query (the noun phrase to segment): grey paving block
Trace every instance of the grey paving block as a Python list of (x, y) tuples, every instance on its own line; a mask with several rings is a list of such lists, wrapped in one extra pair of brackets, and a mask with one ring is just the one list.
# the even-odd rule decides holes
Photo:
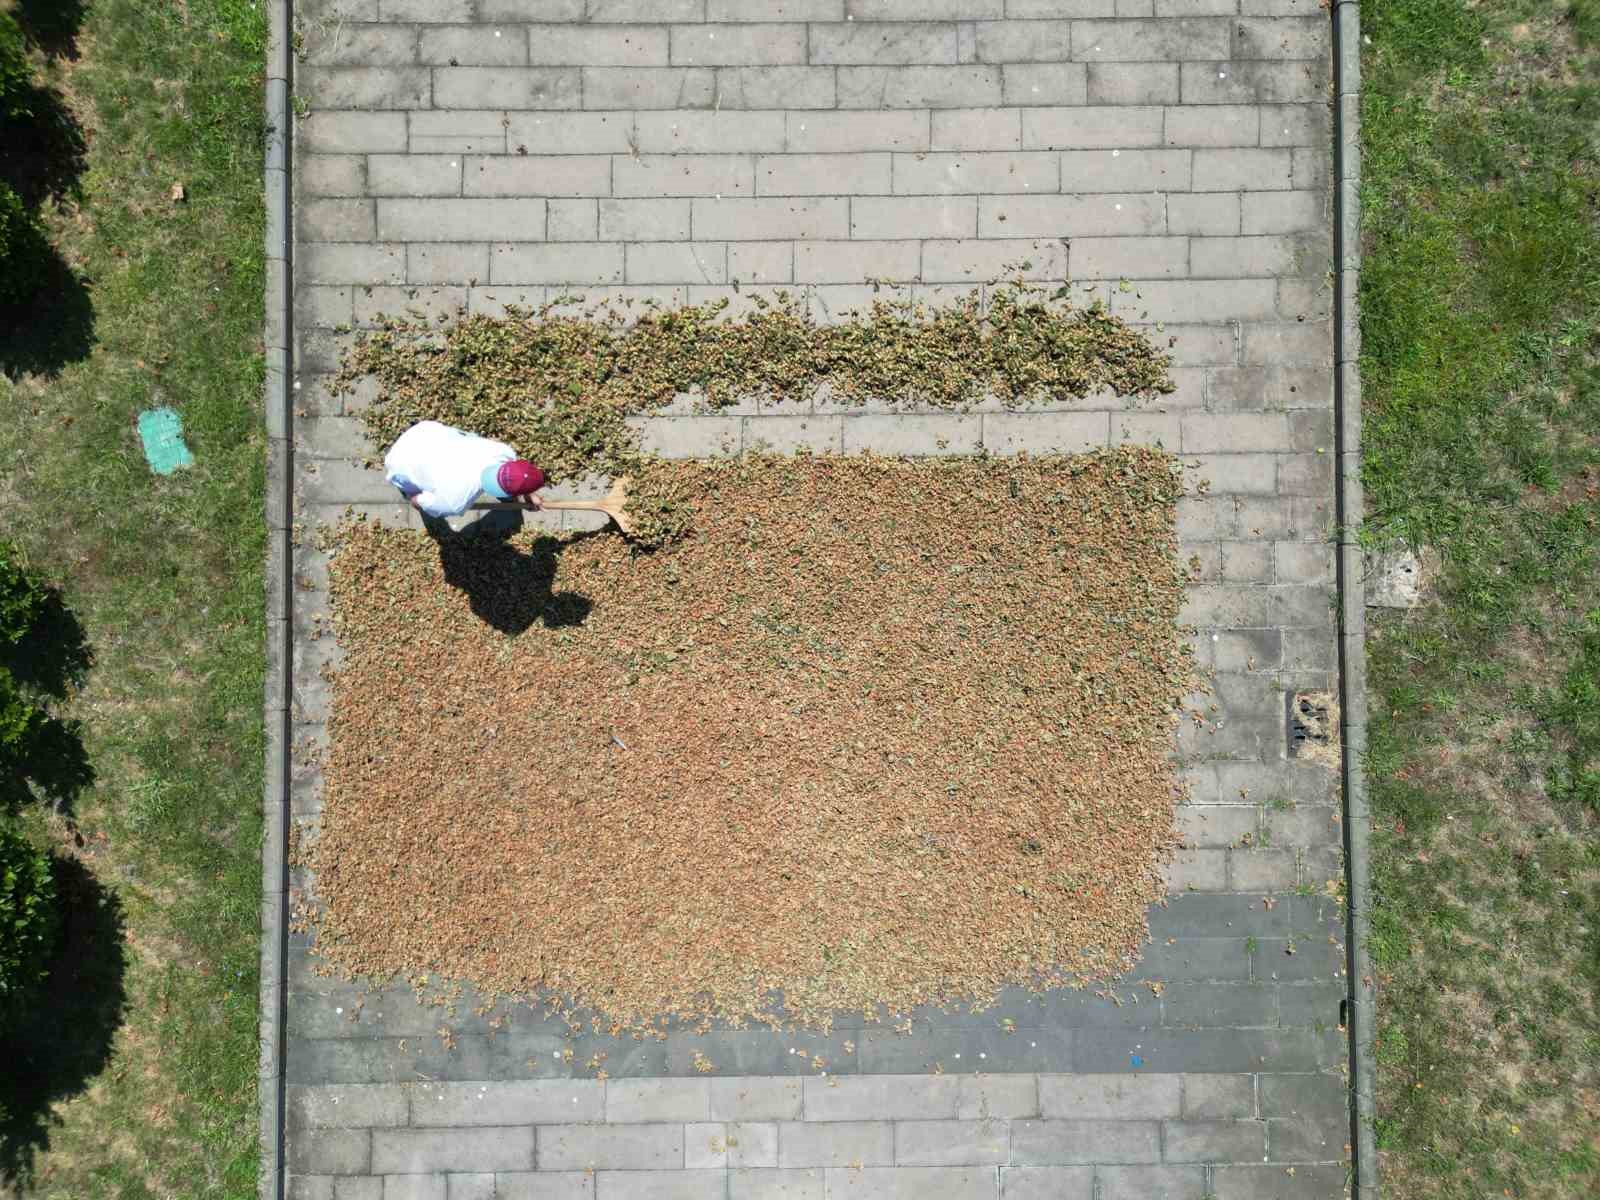
[(1249, 936), (1280, 936), (1288, 932), (1289, 914), (1287, 905), (1278, 905), (1269, 910), (1264, 908), (1259, 898), (1246, 896), (1184, 896), (1171, 898), (1165, 905), (1150, 911), (1151, 936), (1158, 942), (1167, 937), (1183, 939), (1197, 938), (1229, 940)]
[(593, 241), (598, 238), (598, 205), (596, 199), (564, 199), (550, 199), (547, 206), (546, 237), (550, 242)]
[(416, 154), (503, 153), (506, 149), (507, 113), (496, 111), (449, 110), (445, 111), (415, 111), (408, 114), (409, 138), (407, 149)]
[(1255, 1076), (1235, 1074), (1222, 1075), (1208, 1074), (1191, 1074), (1183, 1076), (1183, 1116), (1191, 1120), (1244, 1119), (1256, 1117)]
[(809, 1122), (928, 1119), (951, 1119), (957, 1117), (959, 1084), (955, 1076), (913, 1076), (908, 1077), (854, 1076), (803, 1079), (804, 1119)]
[[(998, 151), (1021, 149), (1024, 143), (1022, 135), (1026, 113), (1014, 108), (937, 109), (930, 113), (930, 137), (927, 146), (893, 147), (916, 150), (930, 148), (937, 151)], [(916, 119), (916, 114), (891, 114)], [(1036, 146), (1042, 149), (1053, 148), (1048, 146)], [(1046, 112), (1054, 110), (1028, 110)]]
[(1261, 109), (1253, 105), (1209, 105), (1201, 107), (1166, 107), (1162, 142), (1170, 146), (1209, 147), (1257, 146), (1260, 140)]
[(1224, 891), (1228, 889), (1226, 850), (1186, 848), (1175, 851), (1163, 872), (1168, 891), (1173, 895)]
[[(622, 241), (687, 240), (690, 235), (691, 201), (684, 199), (631, 199), (621, 200), (605, 199), (598, 203), (598, 232), (601, 239)], [(701, 237), (728, 235), (708, 232), (702, 222)]]
[[(508, 156), (469, 156), (463, 163), (462, 193), (467, 196), (496, 197), (595, 197), (609, 195), (613, 190), (613, 175), (620, 177), (627, 171), (624, 165), (635, 160), (601, 155), (530, 155)], [(618, 194), (630, 194), (618, 186)]]
[(736, 1078), (713, 1078), (709, 1080), (711, 1118), (720, 1122), (798, 1120), (802, 1110), (802, 1081), (796, 1078), (745, 1076)]
[(384, 18), (393, 21), (438, 22), (462, 22), (472, 19), (472, 0), (382, 0), (381, 7)]
[(1078, 63), (1012, 63), (1000, 68), (1002, 85), (1000, 100), (1006, 105), (1022, 107), (1037, 106), (1080, 105), (1090, 103), (1088, 87), (1088, 68)]
[(1021, 145), (1029, 149), (1079, 150), (1086, 149), (1124, 150), (1158, 145), (1162, 140), (1163, 109), (1153, 105), (1092, 105), (1088, 107), (1021, 108)]
[(857, 1165), (889, 1165), (894, 1163), (893, 1125), (887, 1120), (845, 1122), (784, 1122), (778, 1127), (779, 1167), (821, 1167)]
[(665, 28), (642, 25), (590, 25), (574, 24), (538, 28), (530, 31), (530, 61), (537, 65), (560, 66), (635, 67), (664, 67), (677, 60), (669, 54), (669, 33)]
[(1180, 98), (1180, 73), (1178, 64), (1167, 62), (1089, 62), (1086, 69), (1086, 101), (1091, 105), (1147, 106), (1177, 104)]
[(713, 154), (686, 154), (652, 155), (613, 156), (613, 189), (616, 195), (626, 197), (697, 196), (746, 196), (752, 194), (754, 187), (754, 160), (748, 155)]
[(594, 1200), (596, 1172), (590, 1171), (541, 1171), (536, 1173), (526, 1172), (498, 1173), (494, 1175), (494, 1200)]
[(1041, 1112), (1044, 1117), (1105, 1120), (1144, 1119), (1174, 1117), (1180, 1114), (1180, 1076), (1170, 1074), (1145, 1076), (1041, 1075), (1038, 1080)]
[(768, 196), (825, 195), (849, 194), (853, 196), (884, 195), (898, 189), (891, 186), (891, 155), (884, 152), (845, 154), (787, 154), (763, 156), (756, 161), (755, 186), (757, 194)]
[(1351, 1137), (1349, 1121), (1321, 1124), (1297, 1118), (1267, 1121), (1267, 1160), (1279, 1163), (1341, 1162), (1347, 1159)]
[(1069, 1120), (1023, 1120), (1013, 1122), (1011, 1128), (1012, 1163), (1019, 1165), (1158, 1162), (1160, 1158), (1160, 1124), (1154, 1121), (1073, 1119)]
[(1239, 233), (1241, 196), (1236, 193), (1207, 193), (1191, 195), (1172, 195), (1167, 198), (1167, 217), (1168, 231), (1173, 234), (1210, 235), (1233, 235)]
[(917, 1167), (869, 1168), (830, 1168), (825, 1171), (826, 1193), (830, 1200), (920, 1200), (924, 1197), (937, 1196), (944, 1200), (995, 1200), (997, 1186), (995, 1168)]
[(596, 1173), (596, 1200), (726, 1200), (726, 1172), (722, 1170), (678, 1170), (637, 1170), (615, 1171), (601, 1170)]
[(408, 243), (405, 248), (405, 282), (412, 284), (474, 284), (489, 278), (489, 247), (486, 243)]
[(464, 241), (468, 240), (523, 241), (542, 241), (544, 236), (546, 204), (545, 199), (516, 197), (495, 199), (381, 199), (377, 201), (377, 229), (380, 237), (401, 241)]
[(978, 235), (984, 237), (1128, 236), (1162, 233), (1165, 221), (1164, 205), (1159, 194), (1109, 194), (1044, 196), (1038, 195), (985, 196), (978, 198)]
[(825, 1180), (822, 1168), (802, 1169), (739, 1169), (729, 1171), (727, 1176), (728, 1200), (825, 1200)]
[(1291, 188), (1292, 151), (1281, 148), (1201, 148), (1193, 151), (1193, 189), (1198, 192), (1211, 191), (1244, 191), (1287, 190)]
[(1197, 1166), (1126, 1166), (1099, 1168), (1096, 1173), (1099, 1186), (1099, 1200), (1202, 1200), (1209, 1194), (1206, 1186), (1204, 1168)]
[(569, 1123), (600, 1120), (605, 1109), (604, 1086), (600, 1081), (583, 1079), (553, 1079), (507, 1082), (449, 1083), (423, 1083), (413, 1087), (411, 1123), (416, 1126), (463, 1126)]
[(589, 0), (585, 15), (587, 20), (595, 22), (624, 22), (653, 21), (660, 22), (699, 21), (704, 19), (705, 0)]
[(1262, 146), (1301, 146), (1326, 147), (1331, 145), (1330, 136), (1328, 106), (1322, 103), (1262, 105), (1261, 142)]
[(820, 65), (870, 65), (953, 64), (958, 61), (958, 32), (956, 24), (912, 21), (887, 25), (863, 22), (837, 22), (813, 24), (809, 31), (809, 56), (812, 63)]
[(605, 1120), (614, 1123), (685, 1122), (710, 1120), (710, 1081), (705, 1079), (620, 1079), (606, 1082)]
[(893, 190), (898, 194), (945, 194), (1051, 192), (1057, 191), (1061, 180), (1060, 157), (1054, 153), (1042, 151), (973, 151), (975, 152), (899, 154), (894, 157)]
[(1307, 1121), (1320, 1126), (1333, 1127), (1349, 1121), (1349, 1092), (1345, 1081), (1336, 1074), (1272, 1074), (1261, 1076), (1261, 1113), (1267, 1118), (1292, 1118)]
[(1191, 273), (1197, 277), (1230, 278), (1303, 274), (1311, 261), (1304, 244), (1297, 236), (1252, 236), (1248, 237), (1210, 237), (1193, 239), (1191, 247)]
[(356, 154), (303, 154), (297, 163), (296, 184), (302, 196), (357, 196), (365, 193), (365, 158)]
[(698, 416), (694, 417), (650, 418), (641, 423), (642, 434), (641, 445), (645, 452), (673, 459), (714, 457), (737, 453), (741, 447), (742, 431), (742, 418), (722, 416)]
[(1343, 1166), (1316, 1166), (1298, 1167), (1292, 1176), (1280, 1165), (1257, 1164), (1253, 1165), (1218, 1165), (1214, 1171), (1214, 1187), (1220, 1200), (1338, 1200), (1346, 1194), (1346, 1175)]
[(724, 66), (797, 65), (807, 62), (807, 26), (792, 22), (781, 23), (767, 22), (718, 27), (710, 26), (684, 25), (671, 28), (671, 62), (676, 65), (695, 66)]
[(975, 47), (977, 61), (984, 63), (1062, 63), (1072, 58), (1070, 47), (1072, 22), (1064, 20), (1031, 19), (1017, 20), (984, 21), (977, 23)]
[(1243, 361), (1247, 363), (1270, 363), (1276, 365), (1313, 365), (1325, 367), (1332, 363), (1332, 331), (1328, 325), (1319, 321), (1290, 323), (1267, 323), (1246, 325), (1241, 329)]
[(310, 200), (296, 206), (296, 222), (297, 236), (305, 242), (358, 242), (372, 240), (374, 230), (372, 201), (360, 198)]
[(415, 1174), (385, 1176), (382, 1181), (382, 1200), (446, 1200), (446, 1175), (436, 1173), (427, 1175)]
[(1138, 237), (1092, 238), (1073, 239), (1070, 251), (1071, 274), (1076, 279), (1113, 279), (1137, 278), (1154, 279), (1183, 276), (1190, 273), (1190, 239), (1179, 237)]
[(291, 1129), (388, 1127), (407, 1124), (409, 1109), (407, 1088), (393, 1085), (326, 1085), (322, 1086), (290, 1086), (287, 1093)]
[(405, 267), (404, 247), (397, 243), (301, 243), (296, 246), (295, 273), (297, 284), (397, 284), (404, 281)]
[(285, 1047), (286, 1077), (292, 1083), (318, 1084), (365, 1083), (377, 1081), (379, 1077), (375, 1068), (376, 1047), (365, 1038), (312, 1038), (301, 1033), (291, 1024), (293, 1035), (287, 1039)]
[(846, 416), (843, 428), (843, 443), (846, 454), (870, 451), (874, 453), (913, 456), (975, 453), (979, 448), (981, 433), (980, 417), (976, 415), (948, 414), (868, 414)]
[(664, 284), (679, 283), (687, 279), (710, 284), (724, 284), (728, 279), (726, 246), (722, 243), (645, 243), (626, 246), (626, 279), (631, 284)]
[(287, 1178), (286, 1187), (286, 1200), (333, 1200), (334, 1177), (325, 1175), (292, 1175)]
[(839, 21), (845, 17), (845, 0), (706, 0), (705, 20), (713, 22), (732, 21), (738, 22), (768, 20), (799, 21)]
[(778, 1127), (773, 1122), (736, 1122), (725, 1124), (726, 1165), (732, 1168), (776, 1168), (777, 1162)]
[(1069, 252), (1065, 239), (1053, 238), (1009, 239), (972, 239), (930, 240), (921, 243), (921, 276), (925, 281), (976, 284), (994, 279), (1019, 277), (1038, 280), (1063, 280), (1067, 278)]
[(1191, 151), (1184, 149), (1137, 149), (1119, 150), (1090, 149), (1061, 151), (1062, 191), (1079, 193), (1162, 191), (1189, 191)]
[(1336, 1039), (1305, 1030), (1237, 1029), (1221, 1028), (1202, 1030), (1173, 1029), (1132, 1031), (1117, 1038), (1083, 1039), (1075, 1049), (1075, 1066), (1085, 1072), (1133, 1071), (1223, 1073), (1259, 1071), (1269, 1064), (1274, 1070), (1301, 1071), (1316, 1070), (1343, 1056)]
[(964, 1120), (1014, 1119), (1039, 1116), (1039, 1104), (1037, 1076), (1030, 1074), (1013, 1075), (964, 1075), (958, 1077), (957, 1116)]
[(616, 242), (549, 244), (511, 244), (494, 246), (491, 251), (488, 281), (494, 284), (571, 284), (585, 287), (621, 283), (625, 275), (624, 245)]
[(1091, 20), (1076, 22), (1073, 33), (1075, 56), (1086, 61), (1110, 62), (1121, 61), (1168, 61), (1227, 58), (1230, 54), (1230, 21), (1209, 18), (1179, 18), (1147, 24), (1135, 21), (1113, 20)]
[(683, 1127), (678, 1124), (651, 1124), (647, 1125), (541, 1125), (538, 1129), (538, 1162), (541, 1170), (661, 1170), (681, 1167), (684, 1154)]
[[(906, 111), (841, 111), (837, 112), (791, 112), (784, 114), (787, 144), (776, 147), (793, 153), (834, 154), (898, 151), (926, 151), (930, 143), (930, 116), (928, 112)], [(934, 122), (945, 113), (934, 113)]]
[(1185, 105), (1310, 102), (1326, 94), (1331, 78), (1327, 64), (1314, 61), (1247, 61), (1181, 62), (1181, 98)]
[[(730, 198), (692, 199), (692, 230), (696, 238), (723, 240), (799, 239), (865, 237), (874, 236), (869, 230), (851, 228), (850, 201), (840, 197), (796, 198)], [(602, 205), (602, 226), (606, 214)], [(879, 203), (894, 203), (898, 201), (883, 200)]]
[(802, 415), (769, 415), (744, 418), (743, 445), (747, 451), (762, 449), (777, 453), (791, 453), (803, 450), (813, 453), (842, 452), (843, 418), (838, 416)]
[(424, 64), (441, 66), (528, 65), (529, 59), (527, 31), (519, 29), (504, 30), (485, 26), (454, 26), (421, 30), (418, 56)]
[(1167, 1162), (1223, 1162), (1256, 1161), (1265, 1157), (1266, 1128), (1264, 1122), (1249, 1120), (1231, 1121), (1168, 1121), (1163, 1124), (1163, 1152)]
[(990, 1119), (975, 1120), (899, 1121), (895, 1123), (894, 1138), (895, 1162), (900, 1165), (925, 1166), (1004, 1165), (1009, 1159), (1009, 1127), (1005, 1121)]
[(398, 110), (427, 108), (430, 102), (431, 73), (426, 67), (316, 67), (305, 65), (297, 71), (296, 92), (317, 109)]
[(1096, 1168), (1088, 1166), (1006, 1166), (999, 1171), (1001, 1200), (1093, 1200)]
[(495, 1185), (495, 1176), (491, 1173), (452, 1173), (446, 1177), (446, 1200), (496, 1200)]
[[(970, 108), (999, 105), (1002, 101), (1002, 67), (982, 65), (920, 65), (916, 66), (842, 66), (832, 69), (837, 71), (837, 106), (848, 109), (901, 109)], [(1071, 73), (1077, 70), (1073, 64), (1062, 64)], [(826, 71), (830, 68), (807, 68)]]
[(332, 1181), (332, 1200), (383, 1200), (385, 1180), (381, 1177), (351, 1176), (335, 1176)]
[[(782, 112), (664, 110), (639, 113), (631, 116), (634, 130), (634, 144), (607, 148), (618, 153), (664, 154), (771, 153), (782, 151), (786, 143), (786, 114)], [(628, 118), (630, 114), (594, 114), (603, 118), (611, 115), (612, 129), (620, 126), (617, 116)]]
[[(301, 1129), (288, 1139), (288, 1165), (291, 1172), (307, 1174), (364, 1174), (370, 1169), (372, 1160), (372, 1133), (368, 1130), (322, 1129)], [(293, 1046), (296, 1039), (290, 1038), (289, 1046)]]
[(345, 26), (342, 22), (336, 27), (311, 26), (302, 39), (303, 62), (313, 65), (345, 65), (390, 66), (414, 63), (418, 61), (418, 36), (415, 26), (399, 24), (388, 25), (368, 24)]
[(1269, 18), (1244, 18), (1231, 22), (1233, 41), (1232, 57), (1239, 59), (1322, 59), (1328, 54), (1331, 32), (1330, 22), (1318, 17), (1289, 17), (1276, 16)]
[(740, 109), (824, 109), (836, 107), (862, 107), (842, 103), (836, 81), (835, 68), (806, 66), (717, 67), (714, 81), (715, 99), (720, 107)]
[[(587, 98), (588, 68), (584, 69), (581, 78), (579, 69), (567, 67), (464, 67), (433, 68), (433, 107), (485, 110), (498, 105), (505, 108), (556, 110), (578, 108), (580, 96)], [(604, 103), (598, 107), (625, 107)]]
[(1255, 847), (1236, 851), (1232, 856), (1230, 864), (1230, 885), (1235, 891), (1258, 893), (1274, 893), (1292, 890), (1297, 881), (1295, 851), (1284, 849)]
[(794, 281), (801, 283), (825, 283), (908, 280), (918, 277), (922, 246), (915, 241), (838, 241), (798, 243), (794, 249)]
[(1004, 14), (1005, 0), (846, 0), (846, 16), (856, 21), (893, 21), (1000, 18)]

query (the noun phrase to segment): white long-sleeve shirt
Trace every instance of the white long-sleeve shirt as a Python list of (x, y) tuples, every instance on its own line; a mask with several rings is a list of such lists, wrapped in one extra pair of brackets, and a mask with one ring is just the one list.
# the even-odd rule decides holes
[(408, 496), (415, 495), (420, 509), (436, 518), (462, 514), (483, 489), (482, 477), (485, 471), (517, 457), (511, 446), (428, 420), (413, 425), (398, 438), (385, 457), (386, 479)]

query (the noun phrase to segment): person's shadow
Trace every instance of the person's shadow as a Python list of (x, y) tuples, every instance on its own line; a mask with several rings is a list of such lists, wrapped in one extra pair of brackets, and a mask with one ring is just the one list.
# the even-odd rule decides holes
[(579, 593), (553, 591), (560, 555), (569, 545), (596, 534), (580, 534), (567, 542), (543, 535), (525, 552), (509, 540), (523, 525), (520, 510), (491, 510), (467, 527), (454, 532), (444, 520), (424, 517), (425, 528), (437, 541), (446, 582), (466, 592), (472, 611), (493, 628), (512, 636), (520, 635), (538, 620), (551, 629), (581, 625), (594, 605)]

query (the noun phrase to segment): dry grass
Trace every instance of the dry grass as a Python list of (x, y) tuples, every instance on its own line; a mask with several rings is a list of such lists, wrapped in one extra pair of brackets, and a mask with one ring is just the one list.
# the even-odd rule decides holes
[(615, 535), (430, 538), (358, 522), (342, 529), (330, 576), (343, 663), (333, 685), (334, 732), (321, 833), (305, 851), (319, 889), (318, 947), (338, 969), (363, 975), (436, 973), (508, 995), (552, 991), (635, 1027), (664, 1014), (776, 1019), (825, 1024), (832, 1011), (985, 999), (1004, 983), (1057, 983), (1116, 974), (1136, 957), (1173, 833), (1172, 720), (1193, 673), (1176, 625), (1183, 585), (1172, 519), (1181, 482), (1168, 455), (1130, 449), (1064, 460), (769, 459), (657, 467), (693, 508), (692, 535), (655, 554), (639, 554)]

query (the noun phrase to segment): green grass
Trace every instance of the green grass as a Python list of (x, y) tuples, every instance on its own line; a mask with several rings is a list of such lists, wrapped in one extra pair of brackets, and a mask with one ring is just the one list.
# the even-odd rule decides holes
[(1379, 976), (1379, 1140), (1386, 1194), (1397, 1197), (1580, 1197), (1600, 1192), (1600, 777), (1600, 177), (1600, 5), (1501, 0), (1469, 7), (1460, 0), (1393, 0), (1364, 8), (1362, 332), (1368, 541), (1431, 546), (1440, 565), (1426, 606), (1370, 625), (1370, 779), (1374, 817), (1374, 954)]
[[(57, 584), (85, 626), (96, 661), (72, 711), (82, 719), (97, 783), (77, 804), (79, 846), (62, 818), (33, 809), (22, 822), (30, 833), (82, 867), (80, 931), (108, 953), (65, 964), (95, 1001), (48, 1016), (0, 1057), (26, 1052), (25, 1068), (8, 1079), (9, 1122), (0, 1129), (0, 1163), (15, 1173), (18, 1194), (66, 1198), (253, 1197), (257, 1177), (255, 1083), (264, 591), (261, 305), (264, 10), (250, 0), (96, 0), (76, 37), (82, 57), (40, 66), (89, 133), (86, 170), (60, 203), (46, 205), (45, 219), (92, 308), (92, 348), (0, 381), (0, 484), (5, 530)], [(137, 412), (159, 402), (180, 411), (196, 466), (164, 480), (147, 471), (133, 424)], [(186, 202), (168, 199), (173, 183), (184, 185)], [(127, 1004), (116, 1023), (117, 991)]]

